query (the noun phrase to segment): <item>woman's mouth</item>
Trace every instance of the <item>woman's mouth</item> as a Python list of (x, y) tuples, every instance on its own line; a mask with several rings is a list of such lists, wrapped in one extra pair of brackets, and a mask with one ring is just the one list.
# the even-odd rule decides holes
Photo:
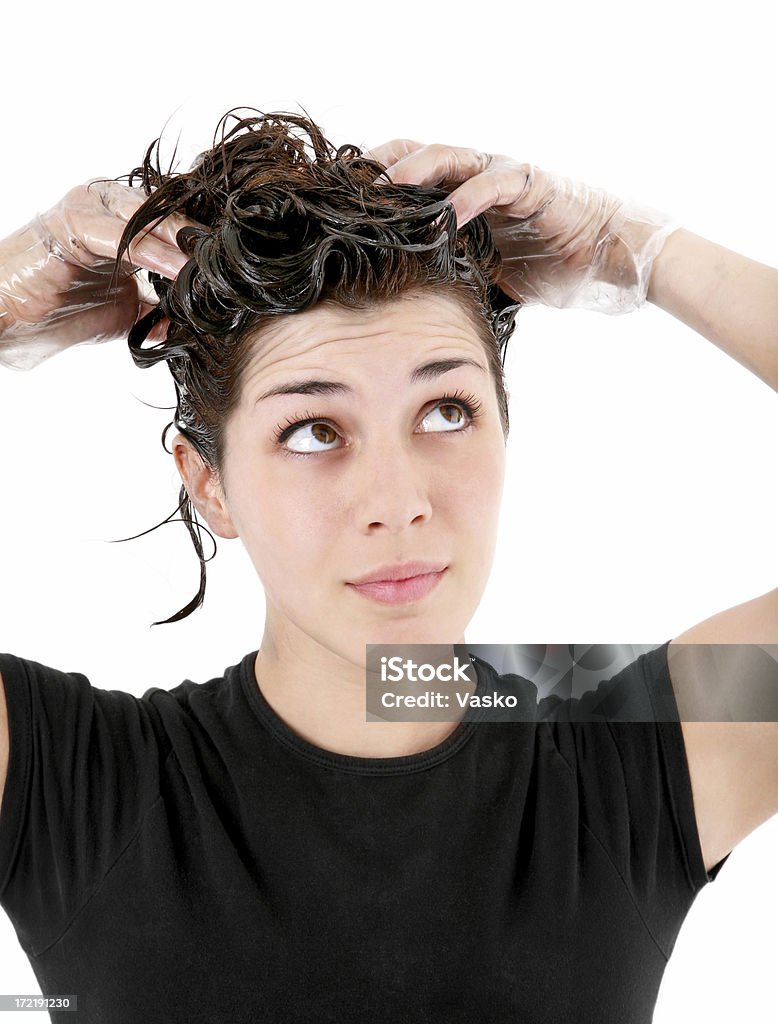
[(420, 600), (435, 588), (447, 570), (447, 567), (439, 571), (421, 574), (404, 579), (394, 580), (377, 580), (361, 584), (348, 583), (347, 585), (367, 598), (382, 604), (397, 604)]

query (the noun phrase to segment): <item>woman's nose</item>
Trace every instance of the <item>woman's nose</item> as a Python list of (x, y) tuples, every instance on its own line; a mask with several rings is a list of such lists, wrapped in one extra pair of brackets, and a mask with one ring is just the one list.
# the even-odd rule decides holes
[(355, 479), (354, 510), (361, 529), (375, 530), (382, 527), (396, 533), (416, 523), (422, 523), (430, 518), (432, 513), (431, 490), (433, 483), (428, 462), (410, 446), (385, 444), (366, 445), (354, 461)]

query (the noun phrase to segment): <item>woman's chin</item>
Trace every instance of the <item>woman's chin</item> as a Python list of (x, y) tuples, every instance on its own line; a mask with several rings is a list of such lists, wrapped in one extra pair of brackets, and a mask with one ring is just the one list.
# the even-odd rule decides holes
[(449, 644), (462, 642), (464, 627), (456, 628), (449, 617), (444, 623), (439, 617), (426, 616), (411, 620), (390, 622), (371, 628), (366, 635), (365, 644), (373, 645), (394, 644)]

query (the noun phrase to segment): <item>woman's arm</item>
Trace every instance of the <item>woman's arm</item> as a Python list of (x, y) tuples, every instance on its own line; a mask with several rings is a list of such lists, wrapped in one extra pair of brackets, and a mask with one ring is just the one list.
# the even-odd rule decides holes
[(757, 262), (684, 229), (679, 229), (669, 236), (653, 265), (647, 296), (648, 300), (666, 311), (699, 333), (755, 374), (771, 388), (778, 391), (778, 269)]
[[(743, 710), (753, 704), (761, 718), (775, 705), (775, 672), (769, 673), (769, 655), (778, 659), (778, 588), (717, 614), (685, 631), (671, 642), (668, 651), (669, 670), (680, 709), (700, 841), (706, 868), (714, 866), (754, 829), (778, 812), (778, 721), (747, 721)], [(670, 235), (652, 268), (647, 299), (685, 323), (778, 391), (778, 270), (732, 251), (682, 228)], [(735, 709), (735, 721), (719, 721), (715, 703), (723, 688), (723, 704)], [(746, 645), (763, 645), (759, 651)]]
[[(668, 646), (668, 668), (681, 719), (699, 835), (705, 866), (710, 869), (755, 829), (778, 812), (778, 721), (761, 720), (774, 715), (778, 666), (778, 588), (714, 615), (677, 636)], [(733, 721), (721, 720), (721, 707), (733, 710)]]

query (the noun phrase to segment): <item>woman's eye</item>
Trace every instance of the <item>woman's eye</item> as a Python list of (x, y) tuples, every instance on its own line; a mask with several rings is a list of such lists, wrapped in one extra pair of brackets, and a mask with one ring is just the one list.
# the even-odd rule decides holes
[[(297, 453), (307, 453), (332, 450), (326, 447), (319, 447), (319, 445), (330, 445), (338, 438), (338, 434), (332, 426), (325, 422), (317, 421), (303, 424), (297, 427), (287, 435), (283, 443), (291, 451)], [(289, 444), (294, 439), (294, 446)]]
[[(439, 431), (440, 432), (458, 429), (467, 422), (467, 415), (461, 403), (446, 402), (440, 403), (427, 413), (421, 422), (421, 430), (425, 432)], [(442, 426), (425, 426), (430, 421), (434, 422), (438, 418), (438, 424)]]
[[(340, 437), (338, 431), (327, 421), (308, 415), (304, 420), (291, 420), (275, 429), (275, 441), (282, 446), (289, 455), (306, 455), (335, 450), (335, 443)], [(479, 415), (480, 402), (470, 394), (462, 397), (444, 396), (424, 416), (420, 422), (420, 432), (447, 432), (463, 430), (473, 424)]]

